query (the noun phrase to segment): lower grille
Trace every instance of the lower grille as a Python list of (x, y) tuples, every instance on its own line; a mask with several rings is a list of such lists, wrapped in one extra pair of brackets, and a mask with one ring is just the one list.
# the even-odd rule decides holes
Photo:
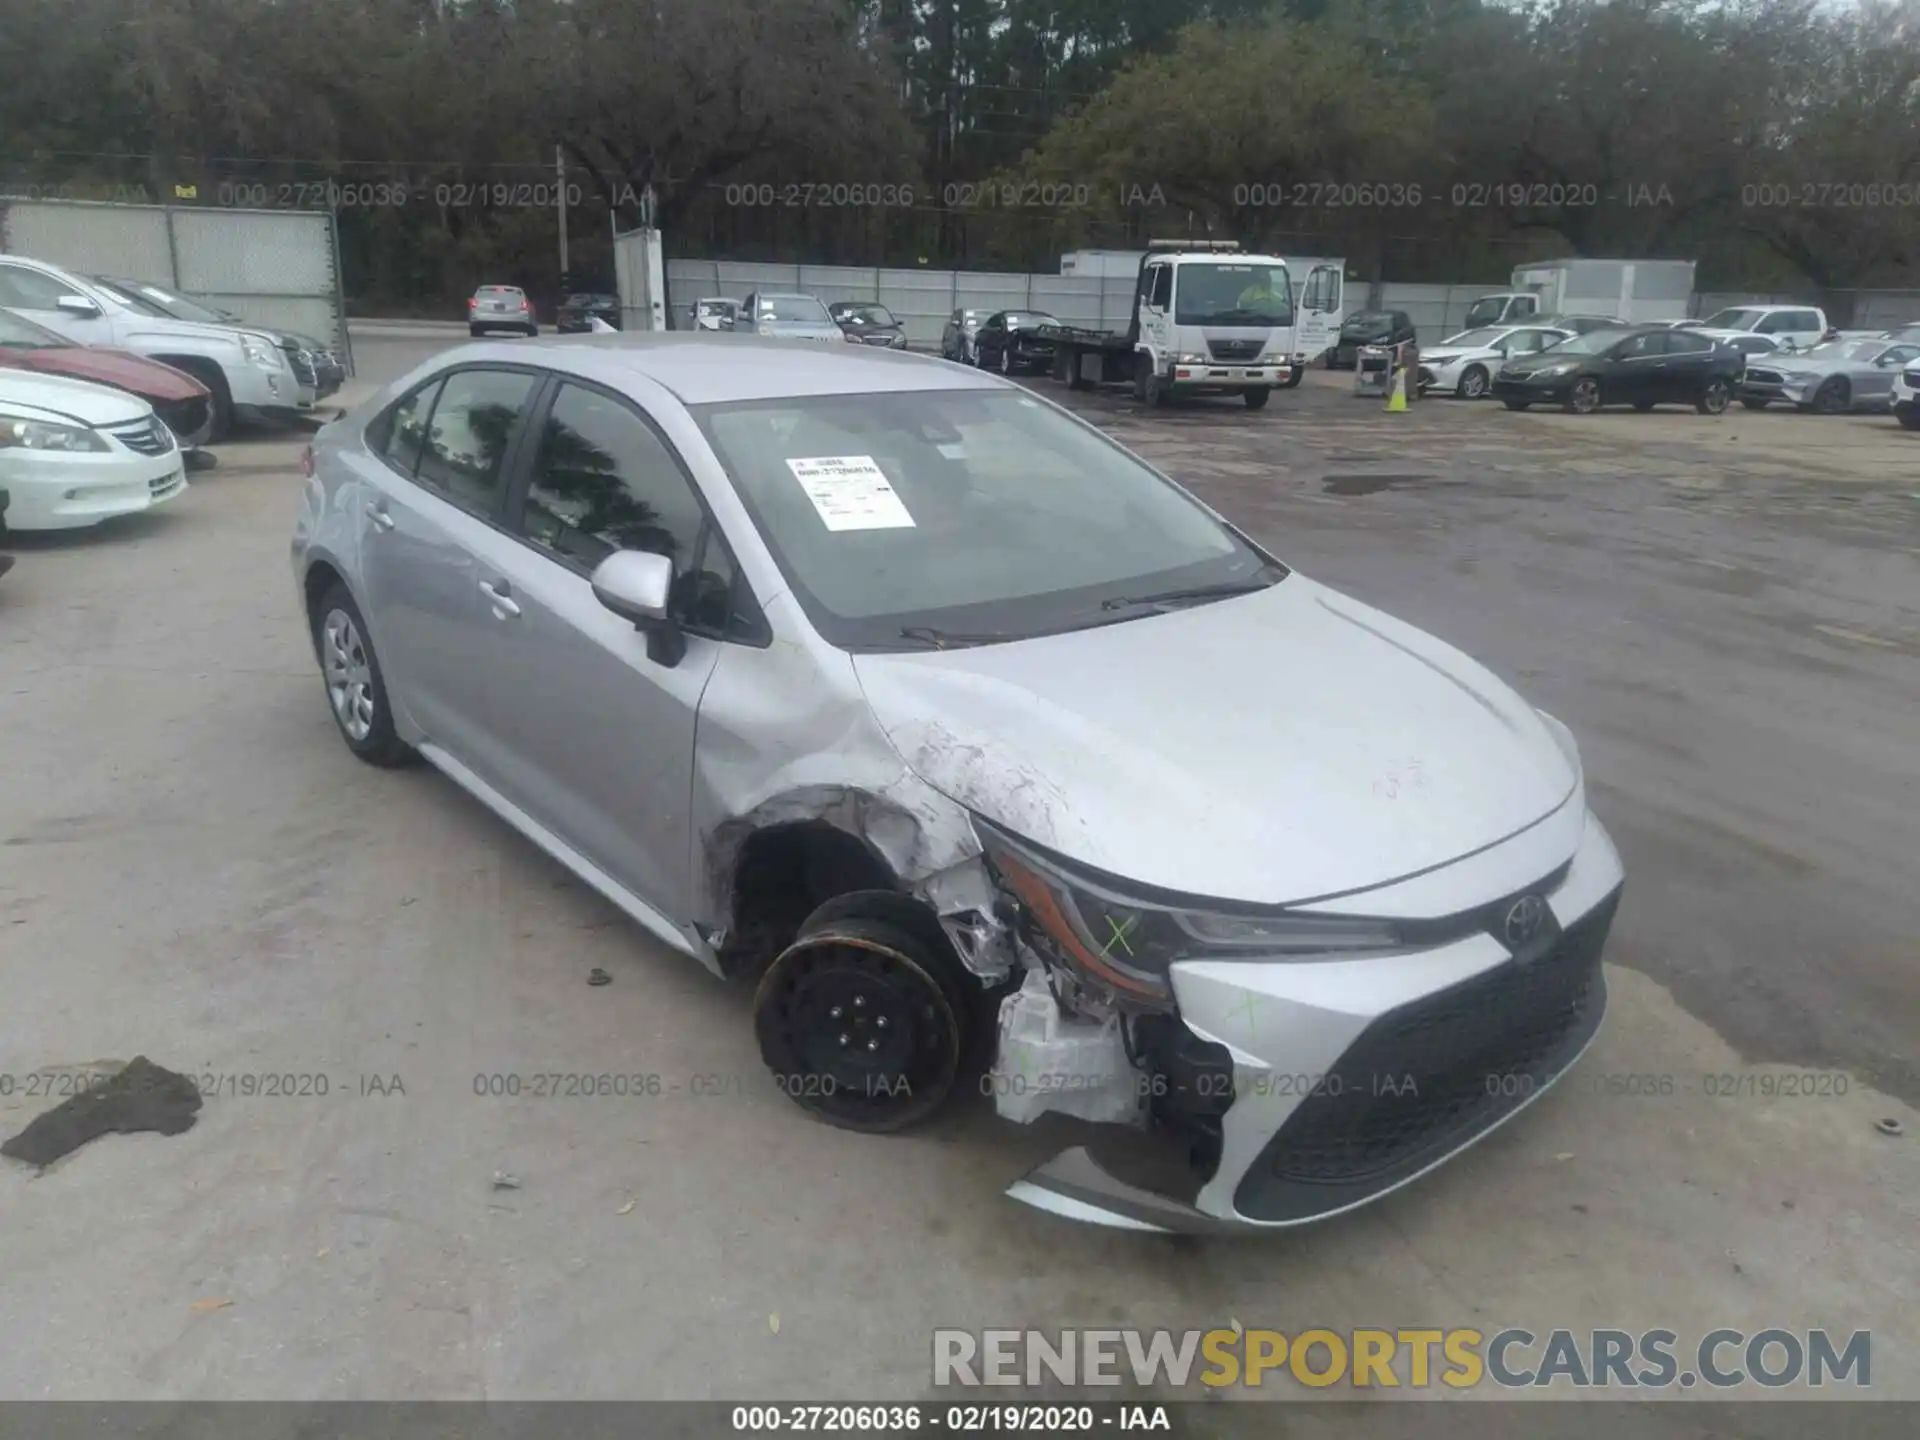
[(863, 343), (874, 346), (890, 347), (893, 343), (891, 336), (869, 336), (864, 338)]
[(124, 445), (139, 454), (151, 456), (163, 455), (176, 447), (173, 433), (156, 417), (104, 428)]
[(155, 499), (163, 498), (172, 493), (184, 484), (184, 476), (177, 471), (149, 482), (150, 498)]
[(196, 434), (204, 427), (209, 417), (208, 401), (203, 397), (193, 397), (185, 400), (153, 402), (156, 414), (175, 436), (183, 439)]
[(1754, 383), (1779, 386), (1783, 383), (1784, 378), (1779, 372), (1767, 369), (1748, 367), (1744, 373), (1747, 380)]
[(1265, 344), (1263, 339), (1236, 340), (1208, 340), (1208, 349), (1211, 357), (1218, 361), (1241, 362), (1255, 360), (1261, 353)]
[(1301, 1219), (1352, 1204), (1405, 1179), (1497, 1123), (1551, 1082), (1596, 1031), (1606, 1002), (1601, 953), (1618, 904), (1619, 891), (1562, 933), (1545, 953), (1525, 964), (1515, 960), (1375, 1019), (1349, 1047), (1322, 1085), (1293, 1111), (1242, 1180), (1234, 1203), (1243, 1216), (1266, 1221)]

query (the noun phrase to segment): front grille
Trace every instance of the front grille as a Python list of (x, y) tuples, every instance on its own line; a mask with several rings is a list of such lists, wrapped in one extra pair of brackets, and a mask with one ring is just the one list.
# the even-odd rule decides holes
[(874, 346), (890, 347), (893, 341), (891, 336), (877, 335), (871, 335), (864, 338), (863, 343)]
[(1293, 1111), (1242, 1180), (1234, 1204), (1248, 1218), (1271, 1221), (1301, 1219), (1365, 1199), (1433, 1163), (1517, 1109), (1561, 1072), (1597, 1029), (1606, 1002), (1601, 953), (1618, 904), (1619, 891), (1552, 940), (1546, 952), (1524, 964), (1518, 959), (1377, 1018), (1354, 1041), (1319, 1087)]
[(1216, 340), (1210, 339), (1208, 343), (1209, 353), (1212, 358), (1219, 361), (1242, 362), (1254, 360), (1261, 354), (1265, 344), (1263, 339), (1236, 339)]
[(156, 417), (104, 428), (124, 445), (139, 454), (150, 456), (162, 455), (175, 448), (174, 434)]
[(284, 352), (288, 364), (298, 384), (304, 386), (313, 386), (315, 378), (313, 362), (308, 352), (293, 346), (285, 346)]
[(191, 397), (184, 400), (154, 402), (154, 409), (157, 415), (176, 437), (184, 438), (197, 434), (206, 424), (209, 414), (207, 398)]

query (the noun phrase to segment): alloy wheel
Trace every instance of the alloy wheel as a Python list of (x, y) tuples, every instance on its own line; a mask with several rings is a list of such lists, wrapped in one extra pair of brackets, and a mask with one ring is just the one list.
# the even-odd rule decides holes
[(339, 724), (351, 740), (361, 743), (368, 738), (376, 718), (372, 672), (365, 645), (352, 617), (342, 610), (334, 609), (326, 615), (322, 629), (322, 663), (329, 699)]

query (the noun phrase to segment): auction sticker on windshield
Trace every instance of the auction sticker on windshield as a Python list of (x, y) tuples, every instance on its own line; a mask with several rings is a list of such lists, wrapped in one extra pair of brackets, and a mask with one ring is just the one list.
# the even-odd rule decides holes
[(914, 528), (915, 522), (874, 460), (868, 456), (789, 458), (786, 462), (808, 495), (826, 527), (831, 531)]

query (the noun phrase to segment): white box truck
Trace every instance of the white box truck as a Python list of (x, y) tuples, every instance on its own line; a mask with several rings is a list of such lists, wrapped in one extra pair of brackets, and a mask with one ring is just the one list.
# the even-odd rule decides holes
[(1695, 261), (1564, 259), (1519, 266), (1511, 273), (1511, 290), (1478, 297), (1469, 308), (1461, 326), (1462, 330), (1517, 323), (1549, 315), (1605, 317), (1635, 323), (1668, 322), (1687, 318), (1694, 285)]
[[(1151, 250), (1078, 250), (1061, 255), (1061, 275), (1128, 279), (1135, 282), (1128, 306), (1129, 330), (1090, 339), (1094, 332), (1073, 332), (1066, 349), (1074, 353), (1068, 367), (1079, 366), (1081, 354), (1102, 353), (1099, 364), (1073, 370), (1071, 379), (1093, 381), (1134, 378), (1134, 354), (1153, 352), (1156, 361), (1166, 359), (1153, 349), (1154, 316), (1143, 302), (1140, 288), (1150, 256), (1173, 266), (1233, 253), (1249, 258), (1236, 242), (1155, 240)], [(1281, 261), (1289, 278), (1294, 315), (1286, 375), (1271, 382), (1285, 389), (1299, 385), (1306, 366), (1333, 346), (1345, 317), (1346, 265), (1341, 258), (1263, 255)], [(1190, 377), (1168, 376), (1169, 383), (1184, 387), (1192, 382)], [(1198, 358), (1202, 347), (1187, 346), (1190, 358)]]

